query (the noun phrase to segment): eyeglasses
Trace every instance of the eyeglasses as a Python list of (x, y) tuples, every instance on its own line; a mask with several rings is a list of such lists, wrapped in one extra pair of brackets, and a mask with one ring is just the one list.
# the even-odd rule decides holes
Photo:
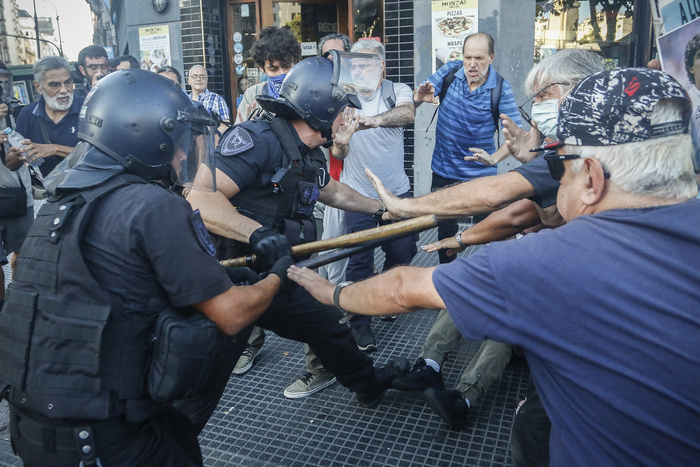
[[(526, 105), (536, 97), (552, 86), (558, 85), (563, 86), (567, 83), (552, 83), (542, 88), (540, 91), (539, 91), (529, 98), (518, 107), (521, 117), (526, 121), (532, 126), (533, 123), (531, 117), (523, 108)], [(541, 137), (543, 140), (545, 136), (540, 132)]]
[(93, 64), (89, 65), (86, 65), (85, 68), (90, 70), (94, 72), (100, 70), (106, 70), (108, 69), (108, 65), (106, 64)]
[(203, 79), (201, 80), (207, 79), (207, 75), (205, 74), (196, 74), (192, 75), (188, 75), (192, 78), (196, 80), (199, 79)]
[[(549, 150), (544, 153), (543, 157), (547, 162), (549, 171), (552, 178), (556, 181), (561, 181), (565, 171), (565, 167), (563, 161), (568, 160), (573, 160), (581, 158), (581, 155), (567, 154), (559, 154), (554, 150)], [(608, 180), (611, 176), (610, 174), (602, 165), (604, 177)]]

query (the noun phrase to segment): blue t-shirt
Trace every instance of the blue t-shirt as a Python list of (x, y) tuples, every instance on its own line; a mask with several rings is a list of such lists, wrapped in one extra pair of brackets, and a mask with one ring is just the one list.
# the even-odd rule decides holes
[(529, 235), (519, 240), (489, 245), (470, 257), (437, 267), (432, 281), (460, 331), (468, 339), (491, 339), (522, 346), (546, 410), (552, 422), (550, 452), (552, 465), (696, 465), (700, 456), (700, 236), (700, 201), (694, 200), (666, 207), (609, 211), (577, 218), (560, 228)]
[[(459, 67), (443, 101), (440, 105), (436, 127), (436, 140), (433, 153), (431, 168), (433, 172), (445, 178), (464, 181), (484, 176), (495, 175), (497, 171), (497, 166), (487, 166), (477, 162), (465, 161), (463, 157), (474, 155), (468, 148), (480, 148), (491, 154), (495, 152), (494, 135), (495, 129), (491, 108), (491, 91), (497, 84), (496, 71), (489, 65), (489, 74), (485, 83), (471, 93), (469, 89), (469, 84), (464, 74), (463, 62), (453, 61), (447, 63), (427, 79), (434, 85), (436, 97), (440, 92), (445, 76), (454, 68)], [(522, 125), (510, 84), (504, 79), (499, 106), (499, 113), (506, 113), (516, 124)]]
[[(42, 134), (39, 118), (45, 122), (51, 143), (75, 148), (78, 142), (78, 134), (79, 114), (85, 98), (74, 95), (73, 103), (65, 116), (56, 124), (48, 116), (45, 109), (45, 101), (43, 97), (23, 109), (17, 119), (16, 130), (26, 138), (40, 144), (48, 144)], [(58, 155), (54, 155), (45, 158), (39, 168), (43, 176), (48, 175), (64, 158)]]

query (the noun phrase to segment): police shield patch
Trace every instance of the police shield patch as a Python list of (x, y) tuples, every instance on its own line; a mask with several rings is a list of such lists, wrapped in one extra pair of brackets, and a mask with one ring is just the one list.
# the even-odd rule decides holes
[(223, 141), (220, 145), (220, 153), (224, 156), (228, 156), (238, 154), (244, 152), (253, 147), (253, 142), (249, 133), (244, 129), (240, 127), (234, 127), (225, 136)]
[(192, 213), (191, 222), (198, 242), (205, 252), (212, 256), (216, 256), (216, 249), (212, 238), (208, 232), (204, 224), (199, 210), (197, 209)]

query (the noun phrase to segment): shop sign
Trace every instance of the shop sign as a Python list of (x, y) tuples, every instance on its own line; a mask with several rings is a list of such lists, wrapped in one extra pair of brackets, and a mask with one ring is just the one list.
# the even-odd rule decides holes
[(465, 37), (478, 31), (478, 0), (438, 0), (431, 3), (432, 59), (432, 73), (449, 61), (456, 60), (462, 60), (462, 48)]
[(168, 65), (172, 65), (170, 44), (169, 29), (169, 25), (166, 25), (138, 28), (141, 69), (155, 71), (159, 68)]

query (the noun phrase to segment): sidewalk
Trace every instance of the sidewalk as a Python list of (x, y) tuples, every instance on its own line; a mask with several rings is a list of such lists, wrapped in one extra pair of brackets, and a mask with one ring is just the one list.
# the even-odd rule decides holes
[[(251, 371), (245, 375), (232, 377), (216, 411), (200, 437), (205, 466), (279, 467), (326, 466), (410, 467), (466, 465), (473, 466), (501, 466), (510, 464), (508, 442), (515, 406), (525, 393), (528, 371), (522, 367), (508, 367), (501, 378), (489, 391), (481, 403), (470, 412), (468, 428), (460, 432), (451, 430), (425, 403), (421, 394), (390, 390), (379, 405), (371, 409), (360, 408), (351, 392), (337, 384), (305, 399), (290, 400), (283, 397), (283, 389), (305, 371), (302, 345), (268, 333), (267, 341)], [(425, 310), (400, 317), (393, 322), (374, 319), (372, 326), (380, 349), (371, 356), (381, 365), (394, 356), (405, 356), (414, 362), (437, 314), (434, 310)], [(464, 341), (459, 350), (446, 365), (444, 372), (446, 387), (454, 387), (467, 363), (478, 349), (478, 344)], [(22, 465), (12, 454), (6, 430), (0, 432), (0, 466)], [(424, 266), (437, 264), (437, 256), (419, 252), (412, 264)], [(420, 245), (436, 240), (435, 229), (421, 235)], [(476, 248), (470, 247), (465, 254), (471, 253)]]

